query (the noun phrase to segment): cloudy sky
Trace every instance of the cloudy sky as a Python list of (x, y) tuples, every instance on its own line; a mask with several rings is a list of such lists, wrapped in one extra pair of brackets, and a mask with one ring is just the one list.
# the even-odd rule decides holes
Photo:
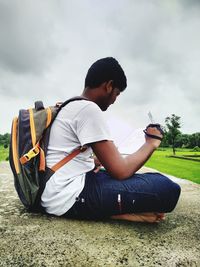
[(93, 0), (0, 0), (0, 133), (10, 132), (11, 121), (21, 108), (28, 108), (33, 105), (35, 100), (43, 100), (46, 105), (52, 105), (58, 101), (63, 101), (68, 98), (82, 92), (85, 76), (88, 69), (93, 62), (102, 57), (113, 56), (119, 61), (127, 76), (128, 84), (127, 90), (120, 96), (116, 104), (112, 106), (108, 112), (109, 117), (123, 121), (135, 128), (145, 127), (149, 122), (147, 114), (150, 110), (155, 120), (164, 123), (164, 118), (173, 113), (181, 117), (182, 132), (189, 133), (200, 131), (199, 119), (200, 109), (200, 1), (188, 0), (110, 0), (103, 1)]

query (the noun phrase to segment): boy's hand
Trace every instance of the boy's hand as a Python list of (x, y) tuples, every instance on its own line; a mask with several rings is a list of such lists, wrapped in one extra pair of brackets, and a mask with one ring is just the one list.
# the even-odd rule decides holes
[(159, 146), (162, 140), (164, 133), (162, 129), (161, 128), (160, 124), (149, 124), (144, 131), (145, 135), (146, 142), (149, 143), (154, 146), (155, 150)]
[(93, 171), (96, 173), (101, 169), (102, 165), (101, 163), (95, 155), (94, 158), (95, 167)]

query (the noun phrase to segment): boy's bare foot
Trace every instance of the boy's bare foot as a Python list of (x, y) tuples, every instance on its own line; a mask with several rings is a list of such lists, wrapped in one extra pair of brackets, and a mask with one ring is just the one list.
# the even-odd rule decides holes
[(129, 214), (125, 214), (115, 215), (111, 216), (112, 219), (123, 220), (125, 220), (135, 222), (142, 222), (153, 223), (157, 223), (164, 220), (165, 218), (165, 214), (163, 213), (150, 212), (148, 213), (143, 213)]

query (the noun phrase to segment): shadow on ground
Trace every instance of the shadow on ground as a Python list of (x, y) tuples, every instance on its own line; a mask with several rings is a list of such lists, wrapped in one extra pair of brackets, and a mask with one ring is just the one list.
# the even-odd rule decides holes
[(177, 266), (181, 267), (185, 266), (200, 267), (200, 186), (183, 180), (176, 180), (181, 185), (182, 193), (180, 200), (174, 212), (167, 215), (165, 222), (155, 225), (132, 223), (111, 220), (98, 222), (94, 221), (80, 221), (54, 217), (38, 214), (33, 214), (27, 213), (20, 203), (13, 187), (13, 179), (7, 161), (0, 163), (0, 266), (24, 266), (51, 266), (55, 267), (60, 266), (96, 266), (126, 266), (137, 267), (142, 266), (153, 267), (159, 266), (172, 267)]

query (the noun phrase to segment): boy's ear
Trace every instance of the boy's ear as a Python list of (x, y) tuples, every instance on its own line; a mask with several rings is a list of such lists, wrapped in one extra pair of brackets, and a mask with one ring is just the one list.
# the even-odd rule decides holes
[(106, 85), (106, 90), (109, 95), (112, 91), (113, 89), (113, 80), (111, 80), (107, 82)]

